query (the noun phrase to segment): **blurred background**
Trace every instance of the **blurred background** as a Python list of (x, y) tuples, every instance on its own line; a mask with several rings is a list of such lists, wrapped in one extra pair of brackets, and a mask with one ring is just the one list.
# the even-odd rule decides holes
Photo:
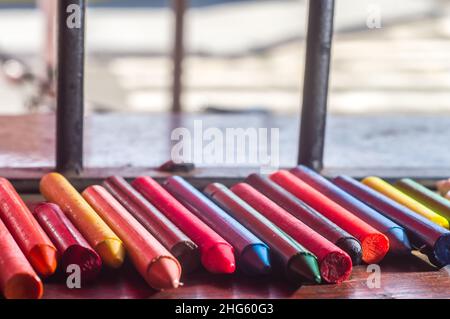
[[(438, 113), (450, 113), (450, 41), (444, 41), (450, 39), (450, 0), (338, 0), (337, 4), (329, 105), (331, 114)], [(190, 0), (185, 23), (186, 58), (184, 64), (182, 105), (186, 112), (202, 111), (208, 108), (239, 109), (253, 108), (291, 115), (299, 111), (303, 76), (307, 2), (302, 0)], [(172, 59), (174, 16), (170, 1), (160, 0), (89, 1), (87, 36), (88, 55), (86, 72), (87, 112), (161, 112), (171, 109)], [(36, 74), (45, 74), (45, 17), (32, 1), (12, 1), (0, 0), (0, 55), (5, 63), (11, 57), (23, 59)], [(10, 80), (18, 72), (16, 64), (3, 63), (3, 75), (0, 79), (0, 114), (14, 115), (32, 112), (47, 112), (53, 108), (51, 99), (39, 98), (40, 90), (33, 84)]]

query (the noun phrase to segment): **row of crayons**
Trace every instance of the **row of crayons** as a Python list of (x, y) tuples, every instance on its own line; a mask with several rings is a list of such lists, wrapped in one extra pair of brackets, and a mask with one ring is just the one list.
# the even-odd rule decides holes
[[(120, 177), (108, 177), (102, 185), (90, 186), (80, 194), (61, 174), (51, 173), (41, 178), (40, 191), (47, 201), (27, 207), (8, 180), (0, 178), (0, 290), (6, 298), (41, 298), (44, 289), (41, 279), (52, 275), (59, 269), (63, 271), (74, 264), (80, 267), (83, 282), (93, 282), (103, 266), (120, 269), (126, 254), (148, 285), (157, 290), (176, 288), (180, 285), (181, 274), (189, 274), (202, 265), (208, 272), (216, 274), (230, 274), (238, 270), (249, 275), (265, 275), (271, 273), (280, 273), (293, 283), (312, 282), (340, 283), (350, 277), (352, 266), (362, 263), (379, 263), (387, 254), (396, 255), (410, 254), (412, 249), (419, 249), (438, 267), (450, 264), (450, 201), (409, 179), (403, 179), (393, 186), (377, 177), (369, 177), (360, 182), (344, 175), (330, 181), (306, 167), (300, 166), (289, 171), (281, 170), (267, 177), (255, 174), (230, 188), (218, 183), (209, 184), (202, 193), (179, 176), (170, 177), (161, 185), (149, 177), (139, 177), (130, 184)], [(449, 186), (450, 182), (440, 182), (439, 187)]]

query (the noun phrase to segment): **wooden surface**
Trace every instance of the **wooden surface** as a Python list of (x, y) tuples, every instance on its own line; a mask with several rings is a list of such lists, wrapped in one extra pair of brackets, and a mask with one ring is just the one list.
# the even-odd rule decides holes
[(184, 286), (179, 289), (157, 292), (151, 290), (129, 264), (119, 271), (104, 271), (99, 279), (95, 284), (76, 290), (70, 290), (55, 279), (45, 284), (45, 291), (44, 298), (86, 298), (90, 299), (117, 298), (141, 298), (187, 299), (224, 298), (238, 299), (249, 298), (334, 298), (433, 298), (450, 298), (450, 265), (440, 270), (434, 270), (431, 266), (415, 256), (386, 261), (381, 264), (381, 277), (380, 288), (369, 289), (367, 285), (368, 274), (366, 266), (355, 266), (351, 279), (339, 285), (306, 285), (299, 287), (292, 287), (281, 278), (250, 278), (239, 275), (227, 276), (211, 275), (206, 273), (202, 270), (183, 278)]

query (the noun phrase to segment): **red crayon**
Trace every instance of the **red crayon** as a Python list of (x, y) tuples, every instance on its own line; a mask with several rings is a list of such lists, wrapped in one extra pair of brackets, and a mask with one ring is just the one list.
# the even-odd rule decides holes
[(349, 255), (306, 225), (248, 184), (241, 183), (232, 187), (231, 190), (242, 199), (272, 222), (316, 256), (319, 262), (321, 275), (324, 280), (329, 283), (339, 283), (345, 280), (350, 276), (352, 268), (352, 262)]
[(80, 268), (82, 282), (89, 282), (94, 280), (101, 270), (102, 264), (101, 258), (93, 248), (89, 244), (56, 204), (50, 203), (41, 203), (34, 207), (34, 215), (36, 219), (55, 245), (59, 254), (62, 273), (65, 273), (69, 265), (78, 265)]
[(313, 208), (318, 211), (337, 225), (356, 237), (362, 244), (363, 255), (362, 260), (367, 263), (377, 263), (383, 259), (389, 249), (389, 241), (386, 236), (345, 209), (289, 172), (283, 170), (275, 173), (270, 176), (271, 179)]
[(214, 273), (234, 273), (236, 266), (233, 247), (226, 241), (179, 202), (154, 180), (149, 177), (139, 177), (133, 181), (132, 185), (175, 224), (179, 228), (199, 246), (201, 255), (201, 262), (208, 271)]
[(45, 277), (51, 275), (56, 271), (57, 265), (57, 253), (56, 249), (44, 231), (39, 225), (28, 208), (10, 182), (6, 179), (0, 177), (0, 217), (19, 246), (24, 254), (38, 274)]

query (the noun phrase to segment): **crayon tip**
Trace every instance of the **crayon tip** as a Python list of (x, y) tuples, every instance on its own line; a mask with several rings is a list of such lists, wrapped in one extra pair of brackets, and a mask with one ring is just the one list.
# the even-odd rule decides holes
[(234, 273), (236, 268), (236, 264), (234, 255), (234, 251), (232, 247), (226, 244), (220, 244), (212, 247), (203, 254), (201, 259), (204, 266), (210, 273), (229, 274)]
[(55, 248), (47, 245), (35, 245), (30, 252), (29, 256), (30, 262), (38, 274), (44, 277), (47, 277), (55, 273), (57, 266), (57, 252)]
[(271, 269), (269, 253), (269, 250), (267, 246), (260, 244), (254, 244), (246, 248), (241, 255), (240, 259), (240, 263), (241, 269), (245, 272), (249, 274), (256, 275), (264, 275), (270, 273)]
[(123, 264), (125, 256), (125, 250), (122, 242), (118, 240), (114, 239), (107, 239), (97, 245), (95, 249), (101, 257), (104, 264), (112, 268), (119, 268)]
[(6, 299), (40, 299), (43, 294), (43, 286), (42, 282), (39, 277), (27, 274), (19, 274), (12, 277), (6, 284), (4, 288), (4, 295)]
[(362, 258), (365, 263), (370, 264), (377, 263), (381, 261), (389, 251), (389, 240), (384, 234), (378, 233), (374, 233), (365, 237), (362, 243), (362, 250), (363, 254)]
[(151, 263), (147, 270), (147, 274), (146, 278), (149, 285), (153, 288), (157, 290), (163, 290), (167, 289), (178, 288), (180, 284), (181, 271), (181, 267), (177, 260), (172, 257), (162, 257)]
[(73, 245), (67, 249), (61, 257), (60, 262), (60, 267), (62, 267), (62, 271), (65, 272), (68, 266), (74, 264), (79, 265), (81, 269), (83, 281), (88, 282), (92, 281), (99, 273), (101, 269), (102, 263), (100, 256), (94, 250), (78, 245)]
[(347, 253), (350, 257), (353, 265), (357, 265), (361, 264), (362, 260), (362, 250), (360, 242), (354, 238), (343, 238), (336, 242), (336, 246), (340, 248)]
[(307, 280), (311, 282), (321, 283), (321, 279), (319, 267), (317, 259), (315, 256), (308, 253), (300, 253), (295, 256), (289, 263), (288, 268), (289, 273), (293, 274), (295, 277), (299, 277)]
[(340, 283), (346, 280), (350, 275), (352, 271), (352, 262), (350, 257), (345, 252), (341, 251), (336, 251), (328, 254), (324, 257), (320, 264), (320, 269), (323, 280), (329, 283)]
[(389, 229), (387, 233), (385, 233), (389, 240), (389, 254), (399, 255), (403, 255), (410, 254), (412, 249), (410, 242), (406, 233), (402, 228), (398, 227), (394, 227), (390, 229)]
[(440, 265), (438, 266), (444, 266), (450, 264), (450, 233), (447, 233), (439, 237), (434, 246), (434, 258)]

